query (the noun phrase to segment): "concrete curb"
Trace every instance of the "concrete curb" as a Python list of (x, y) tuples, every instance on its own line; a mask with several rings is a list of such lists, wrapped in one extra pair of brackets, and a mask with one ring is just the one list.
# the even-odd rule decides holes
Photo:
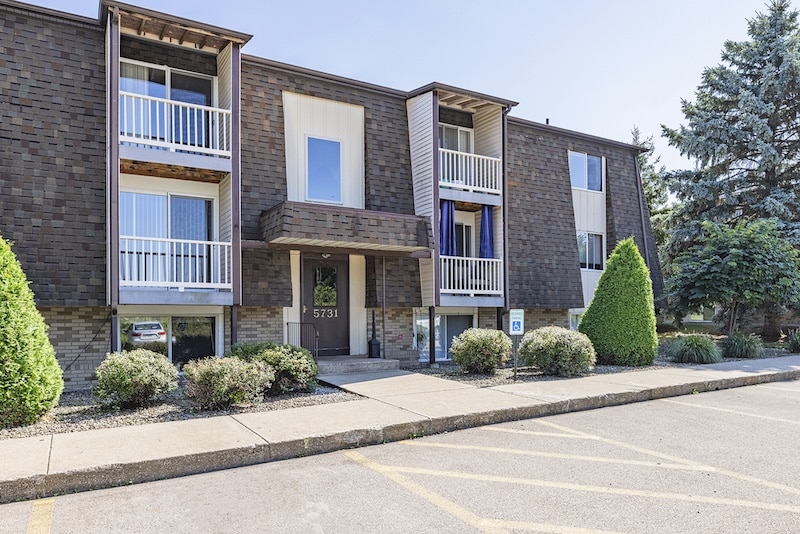
[(493, 424), (621, 405), (658, 399), (800, 378), (800, 369), (685, 383), (626, 392), (595, 395), (559, 400), (554, 402), (445, 417), (429, 418), (370, 428), (362, 428), (276, 442), (268, 442), (259, 436), (263, 443), (249, 446), (128, 463), (119, 463), (90, 468), (28, 477), (12, 480), (0, 481), (0, 504), (42, 498), (62, 494), (109, 488), (210, 472), (390, 442)]

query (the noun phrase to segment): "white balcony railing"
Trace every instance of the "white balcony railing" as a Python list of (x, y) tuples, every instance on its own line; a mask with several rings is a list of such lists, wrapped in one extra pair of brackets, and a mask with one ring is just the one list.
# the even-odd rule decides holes
[(441, 186), (475, 192), (481, 192), (502, 195), (501, 170), (501, 159), (440, 148), (439, 153), (439, 166), (440, 170), (439, 181)]
[(503, 296), (503, 259), (492, 259), (448, 256), (440, 256), (441, 284), (440, 293), (450, 295), (485, 296)]
[(189, 288), (204, 289), (232, 289), (231, 270), (231, 243), (204, 241), (150, 238), (127, 236), (120, 236), (120, 286), (129, 287), (173, 288), (181, 290)]
[(230, 135), (231, 113), (227, 110), (152, 97), (121, 91), (119, 96), (120, 108), (120, 142), (169, 150), (223, 157), (231, 157)]

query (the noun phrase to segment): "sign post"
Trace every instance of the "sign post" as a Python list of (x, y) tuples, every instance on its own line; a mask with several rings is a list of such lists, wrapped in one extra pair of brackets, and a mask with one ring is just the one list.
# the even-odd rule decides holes
[(516, 382), (518, 362), (517, 351), (519, 343), (519, 336), (524, 335), (524, 309), (511, 309), (509, 312), (510, 325), (509, 332), (514, 342), (513, 346), (514, 360), (514, 380)]

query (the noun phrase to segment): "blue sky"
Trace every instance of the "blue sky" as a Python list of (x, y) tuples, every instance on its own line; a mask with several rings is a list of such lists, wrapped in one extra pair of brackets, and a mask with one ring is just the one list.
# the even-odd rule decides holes
[[(378, 0), (288, 1), (125, 0), (128, 3), (254, 35), (244, 53), (407, 91), (436, 81), (520, 102), (512, 115), (612, 139), (629, 142), (634, 123), (646, 135), (654, 135), (657, 153), (669, 170), (693, 166), (660, 138), (662, 123), (674, 128), (684, 121), (680, 109), (681, 98), (692, 100), (704, 68), (718, 64), (724, 40), (746, 40), (747, 19), (767, 10), (763, 0), (674, 0), (655, 2), (644, 0), (410, 0), (387, 2)], [(34, 4), (96, 19), (99, 0), (28, 0)]]

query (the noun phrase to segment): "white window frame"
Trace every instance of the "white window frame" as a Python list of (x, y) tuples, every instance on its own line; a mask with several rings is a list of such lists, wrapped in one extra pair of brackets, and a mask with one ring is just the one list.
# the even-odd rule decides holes
[[(343, 203), (344, 192), (343, 188), (344, 186), (343, 158), (345, 150), (344, 144), (342, 140), (323, 136), (306, 134), (304, 137), (305, 143), (304, 149), (305, 153), (305, 199), (307, 202), (341, 206)], [(324, 141), (337, 143), (339, 147), (339, 199), (335, 201), (324, 199), (315, 198), (310, 196), (310, 190), (309, 177), (310, 179), (309, 142), (310, 139), (314, 139)]]
[[(585, 250), (587, 251), (586, 264), (585, 268), (582, 264), (582, 259), (580, 256), (580, 246), (579, 249), (579, 263), (581, 266), (581, 270), (586, 271), (602, 271), (605, 269), (606, 261), (606, 253), (605, 255), (606, 248), (605, 235), (600, 233), (587, 231), (582, 231), (578, 230), (575, 238), (579, 241), (582, 237), (585, 241)], [(600, 268), (594, 267), (590, 267), (589, 260), (589, 246), (588, 237), (590, 235), (599, 237), (602, 248), (600, 252), (601, 263), (602, 267)], [(594, 263), (590, 265), (597, 265)]]
[[(570, 150), (568, 153), (568, 165), (571, 184), (572, 188), (597, 193), (604, 193), (606, 185), (605, 183), (606, 173), (606, 161), (605, 157)], [(600, 161), (600, 190), (588, 188), (588, 157), (598, 158)], [(578, 184), (573, 183), (573, 159), (581, 158), (583, 164), (582, 169), (583, 171), (582, 182)]]
[[(465, 153), (474, 154), (474, 129), (457, 126), (445, 123), (439, 123), (440, 132), (439, 133), (439, 144), (441, 148), (443, 136), (442, 135), (441, 129), (452, 129), (457, 131), (458, 145), (459, 145), (457, 151)], [(465, 148), (461, 146), (461, 132), (465, 132), (469, 134), (469, 146)]]
[(120, 65), (124, 63), (146, 67), (152, 69), (165, 71), (166, 99), (171, 100), (172, 86), (171, 73), (176, 73), (193, 77), (207, 79), (211, 81), (212, 100), (208, 107), (218, 107), (218, 77), (196, 72), (171, 67), (164, 65), (158, 65), (146, 62), (124, 58), (120, 58)]

